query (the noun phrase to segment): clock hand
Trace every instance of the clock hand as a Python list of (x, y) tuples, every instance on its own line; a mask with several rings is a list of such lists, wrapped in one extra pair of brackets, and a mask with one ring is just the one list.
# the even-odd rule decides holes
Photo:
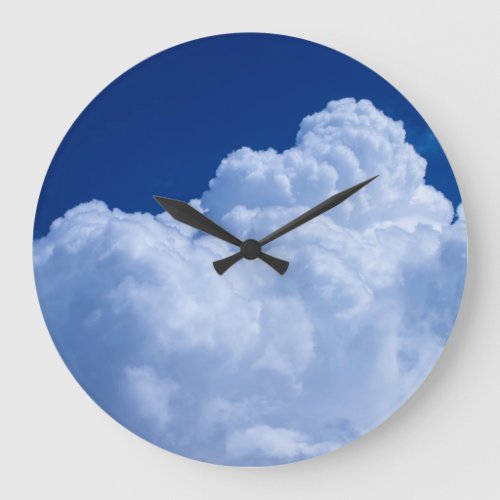
[(284, 225), (260, 240), (260, 244), (263, 246), (280, 237), (292, 230), (309, 221), (343, 202), (353, 194), (378, 177), (378, 175), (349, 188), (330, 197), (326, 200), (317, 205), (295, 219)]
[[(285, 273), (289, 265), (289, 262), (274, 257), (261, 251), (256, 257), (246, 257), (250, 259), (259, 258), (264, 262), (270, 266), (281, 275)], [(245, 252), (245, 248), (243, 250), (224, 259), (213, 262), (213, 265), (218, 274), (222, 275), (226, 271), (233, 265), (240, 260), (245, 257)], [(250, 242), (255, 240), (246, 240)], [(242, 244), (245, 245), (246, 241)]]
[(243, 254), (240, 252), (232, 255), (226, 258), (213, 262), (213, 266), (218, 274), (221, 275), (233, 265), (237, 262), (243, 258)]
[(265, 262), (278, 272), (283, 273), (282, 269), (288, 267), (288, 263), (284, 261), (263, 253), (260, 250), (261, 245), (254, 240), (247, 240), (256, 242), (258, 248), (254, 245), (243, 242), (227, 231), (212, 221), (207, 217), (183, 201), (167, 198), (155, 195), (154, 198), (173, 218), (181, 222), (234, 245), (240, 248), (240, 252), (223, 261), (231, 262), (229, 266), (221, 261), (214, 262), (214, 267), (219, 274), (223, 274), (228, 268), (239, 260), (244, 257), (250, 259), (259, 258)]
[(212, 221), (207, 217), (183, 201), (176, 200), (154, 195), (153, 197), (172, 217), (178, 221), (200, 230), (234, 245), (240, 247), (243, 242)]
[[(260, 245), (259, 249), (264, 245), (276, 239), (292, 230), (316, 217), (341, 203), (353, 194), (375, 179), (378, 175), (334, 195), (285, 225), (271, 233), (256, 243)], [(242, 258), (241, 254), (244, 250), (243, 245), (240, 253), (218, 261), (214, 262), (214, 266), (219, 274), (223, 273)], [(284, 274), (288, 267), (288, 262), (284, 261), (276, 262), (272, 265), (268, 258), (276, 259), (268, 255), (262, 254), (257, 256), (273, 267), (279, 274)]]
[(268, 254), (261, 252), (259, 258), (275, 269), (279, 274), (283, 275), (288, 268), (289, 262), (276, 258)]

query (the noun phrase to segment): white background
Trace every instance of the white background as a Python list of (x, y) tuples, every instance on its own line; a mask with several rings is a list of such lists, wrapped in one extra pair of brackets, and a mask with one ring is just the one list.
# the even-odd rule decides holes
[[(499, 2), (495, 0), (415, 1), (250, 1), (94, 1), (76, 2), (44, 0), (3, 3), (0, 14), (1, 225), (0, 448), (0, 497), (7, 499), (127, 499), (148, 498), (197, 499), (438, 499), (491, 499), (500, 497), (500, 234), (499, 158), (500, 130)], [(36, 299), (31, 266), (32, 225), (37, 199), (46, 170), (61, 139), (79, 113), (99, 91), (132, 65), (174, 44), (207, 35), (240, 31), (261, 31), (294, 35), (331, 46), (365, 63), (395, 85), (425, 117), (447, 153), (461, 188), (469, 230), (469, 268), (462, 308), (449, 344), (430, 377), (407, 405), (374, 432), (331, 455), (292, 465), (258, 469), (231, 468), (200, 463), (170, 454), (138, 438), (113, 421), (83, 392), (59, 358), (44, 324)]]

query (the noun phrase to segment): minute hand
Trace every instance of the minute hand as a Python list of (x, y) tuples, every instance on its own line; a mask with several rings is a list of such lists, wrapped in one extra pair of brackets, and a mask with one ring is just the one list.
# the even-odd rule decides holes
[(371, 178), (345, 190), (332, 196), (285, 225), (276, 230), (260, 240), (260, 244), (263, 246), (280, 237), (325, 212), (338, 205), (379, 176), (378, 175)]

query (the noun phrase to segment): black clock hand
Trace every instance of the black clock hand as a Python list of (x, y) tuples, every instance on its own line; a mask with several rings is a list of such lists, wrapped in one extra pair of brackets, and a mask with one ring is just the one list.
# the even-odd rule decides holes
[(218, 274), (221, 275), (237, 262), (243, 258), (243, 254), (240, 252), (232, 255), (224, 259), (213, 262), (213, 266)]
[(279, 273), (283, 273), (282, 269), (288, 267), (288, 262), (275, 258), (260, 251), (260, 246), (257, 241), (258, 247), (258, 253), (255, 252), (256, 248), (250, 245), (250, 255), (248, 252), (248, 244), (246, 252), (242, 252), (246, 244), (212, 221), (207, 217), (183, 201), (171, 199), (155, 195), (154, 198), (173, 218), (181, 222), (234, 245), (240, 248), (240, 252), (227, 259), (222, 260), (232, 262), (229, 266), (217, 260), (218, 264), (214, 263), (214, 267), (219, 274), (223, 274), (228, 268), (243, 257), (250, 258), (259, 258), (275, 269)]
[[(245, 257), (243, 250), (238, 253), (230, 256), (224, 259), (217, 261), (213, 262), (214, 267), (218, 274), (222, 275), (226, 271), (233, 265), (240, 260)], [(280, 274), (283, 275), (288, 268), (289, 262), (277, 258), (265, 253), (261, 252), (257, 257), (269, 265)]]
[(334, 195), (309, 210), (295, 219), (284, 225), (260, 240), (260, 244), (263, 246), (280, 237), (325, 212), (338, 205), (379, 176), (378, 175), (371, 178), (345, 190)]
[[(334, 207), (346, 200), (350, 196), (375, 179), (378, 175), (334, 195), (288, 223), (257, 242), (255, 244), (259, 250), (264, 245), (274, 240), (305, 223)], [(244, 248), (242, 245), (240, 253), (218, 261), (214, 262), (214, 266), (218, 273), (222, 274), (244, 256)], [(273, 267), (279, 274), (284, 274), (288, 267), (288, 262), (282, 261), (273, 265), (265, 259), (271, 256), (264, 254), (258, 256)]]
[(172, 217), (178, 221), (200, 230), (234, 245), (240, 247), (243, 242), (195, 209), (183, 201), (172, 199), (154, 195), (153, 197)]
[(268, 254), (261, 252), (259, 258), (275, 269), (279, 274), (283, 275), (288, 268), (289, 262), (274, 257)]

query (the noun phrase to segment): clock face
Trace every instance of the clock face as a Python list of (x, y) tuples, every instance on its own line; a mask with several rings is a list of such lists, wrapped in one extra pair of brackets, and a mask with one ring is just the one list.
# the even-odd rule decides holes
[(421, 116), (387, 81), (353, 59), (323, 46), (291, 37), (251, 33), (218, 36), (193, 41), (159, 53), (123, 74), (94, 99), (74, 123), (58, 149), (43, 184), (36, 214), (33, 255), (37, 292), (46, 324), (64, 362), (84, 390), (113, 418), (138, 435), (167, 450), (194, 459), (225, 465), (275, 465), (307, 459), (338, 449), (378, 426), (402, 405), (422, 383), (444, 348), (457, 314), (465, 279), (467, 243), (466, 224), (456, 181), (439, 143)]

